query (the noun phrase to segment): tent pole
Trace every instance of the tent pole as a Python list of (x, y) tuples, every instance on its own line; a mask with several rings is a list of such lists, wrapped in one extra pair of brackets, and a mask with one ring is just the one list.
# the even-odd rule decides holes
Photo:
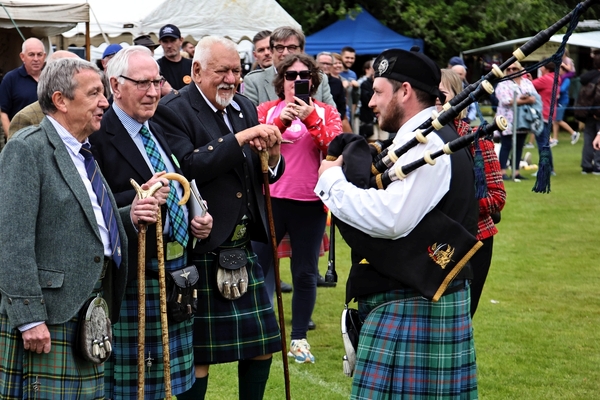
[(90, 23), (88, 20), (86, 23), (86, 36), (85, 41), (86, 57), (87, 61), (91, 61), (91, 47), (90, 40), (91, 42), (90, 35)]

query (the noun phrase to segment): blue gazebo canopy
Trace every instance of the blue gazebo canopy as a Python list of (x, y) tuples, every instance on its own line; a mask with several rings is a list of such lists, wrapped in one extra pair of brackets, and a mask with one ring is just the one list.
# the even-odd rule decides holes
[(306, 40), (305, 53), (315, 55), (323, 51), (340, 52), (343, 47), (350, 46), (355, 49), (357, 55), (375, 55), (391, 48), (396, 48), (408, 50), (413, 46), (418, 45), (423, 51), (423, 40), (406, 37), (395, 32), (389, 28), (383, 25), (369, 13), (363, 9), (355, 18), (351, 18), (349, 14), (344, 20), (340, 20), (325, 28), (307, 37)]

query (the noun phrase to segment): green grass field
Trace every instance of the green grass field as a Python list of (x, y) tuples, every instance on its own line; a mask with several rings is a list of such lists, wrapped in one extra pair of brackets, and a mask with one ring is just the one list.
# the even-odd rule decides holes
[[(479, 378), (479, 397), (484, 400), (600, 399), (600, 244), (598, 238), (600, 221), (600, 176), (581, 175), (580, 163), (582, 140), (573, 147), (569, 142), (568, 134), (560, 135), (560, 144), (553, 148), (557, 176), (552, 178), (550, 194), (539, 194), (531, 191), (535, 178), (520, 182), (506, 181), (507, 201), (495, 240), (494, 256), (491, 269), (474, 322)], [(289, 363), (292, 399), (348, 399), (352, 380), (343, 376), (341, 358), (344, 353), (341, 339), (339, 318), (344, 304), (345, 283), (349, 268), (349, 251), (342, 239), (337, 236), (336, 263), (339, 279), (337, 288), (319, 288), (316, 308), (313, 317), (318, 329), (308, 333), (308, 339), (316, 359), (315, 365)], [(237, 399), (237, 364), (211, 366), (207, 399)], [(274, 356), (265, 399), (285, 399), (281, 353)], [(286, 316), (286, 330), (289, 339), (291, 294), (284, 294), (283, 299)], [(281, 261), (281, 274), (290, 283), (289, 260)], [(322, 274), (326, 271), (326, 257), (322, 257), (320, 268)], [(537, 163), (537, 149), (533, 149), (533, 160)]]

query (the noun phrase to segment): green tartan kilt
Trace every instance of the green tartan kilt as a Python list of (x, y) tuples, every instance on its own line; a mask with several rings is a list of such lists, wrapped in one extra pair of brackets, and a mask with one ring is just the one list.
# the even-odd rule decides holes
[(6, 315), (0, 315), (0, 398), (5, 400), (28, 399), (61, 400), (68, 399), (104, 399), (104, 366), (91, 363), (74, 354), (73, 347), (77, 325), (77, 316), (63, 324), (47, 326), (51, 337), (51, 351), (47, 354), (39, 354), (25, 350), (21, 334), (18, 329), (12, 329)]
[(216, 284), (216, 255), (212, 253), (197, 255), (193, 261), (199, 272), (199, 300), (198, 309), (194, 319), (194, 361), (196, 365), (202, 365), (235, 361), (273, 353), (281, 351), (280, 333), (273, 307), (267, 295), (262, 268), (257, 262), (257, 257), (248, 243), (244, 247), (247, 256), (248, 288), (246, 294), (236, 300), (226, 300), (220, 293)]
[(353, 380), (351, 399), (404, 399), (473, 400), (478, 398), (476, 362), (470, 313), (470, 292), (468, 287), (454, 293), (442, 296), (438, 302), (433, 302), (421, 296), (415, 290), (396, 290), (358, 298), (360, 316), (365, 319), (360, 333), (355, 374)]
[[(114, 399), (137, 399), (137, 387), (138, 375), (137, 360), (138, 326), (138, 298), (137, 279), (128, 283), (121, 307), (119, 322), (113, 325), (113, 355), (106, 361), (105, 376), (105, 383), (106, 397)], [(163, 353), (160, 313), (158, 279), (145, 278), (146, 296), (145, 351), (145, 359), (149, 359), (152, 365), (145, 367), (145, 399), (163, 399), (165, 395)], [(176, 395), (187, 391), (195, 381), (193, 358), (193, 322), (190, 320), (179, 323), (169, 323), (169, 347), (172, 394)], [(176, 260), (166, 261), (165, 266), (166, 271), (175, 270), (186, 266), (186, 256)], [(147, 268), (157, 272), (157, 260), (153, 259), (148, 262)]]

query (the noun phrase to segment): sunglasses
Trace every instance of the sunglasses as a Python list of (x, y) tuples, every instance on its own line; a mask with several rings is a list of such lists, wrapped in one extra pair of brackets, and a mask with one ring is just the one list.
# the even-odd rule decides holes
[(311, 71), (307, 70), (302, 70), (304, 71), (286, 71), (285, 74), (285, 79), (289, 81), (294, 81), (299, 75), (301, 79), (310, 79), (311, 77)]

